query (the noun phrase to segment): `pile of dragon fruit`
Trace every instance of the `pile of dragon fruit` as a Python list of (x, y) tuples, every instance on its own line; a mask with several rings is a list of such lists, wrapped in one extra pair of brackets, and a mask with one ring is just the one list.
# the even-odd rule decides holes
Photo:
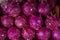
[(0, 40), (60, 40), (60, 18), (56, 16), (58, 15), (55, 14), (55, 11), (53, 11), (54, 8), (57, 1), (58, 0), (3, 0), (2, 2), (1, 0), (0, 7)]

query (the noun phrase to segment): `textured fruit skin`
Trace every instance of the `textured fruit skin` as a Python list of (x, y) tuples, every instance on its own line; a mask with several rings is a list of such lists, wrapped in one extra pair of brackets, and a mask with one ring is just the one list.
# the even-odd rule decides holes
[(7, 32), (7, 34), (8, 38), (12, 40), (13, 38), (13, 40), (18, 39), (19, 39), (20, 35), (20, 30), (15, 27), (13, 27), (9, 28), (9, 30)]
[(3, 14), (7, 14), (8, 13), (8, 9), (7, 11), (8, 7), (9, 6), (11, 5), (7, 2), (2, 2), (1, 5), (2, 10)]
[(50, 30), (47, 28), (42, 28), (36, 31), (36, 35), (39, 40), (41, 39), (42, 40), (47, 40), (50, 36)]
[(55, 29), (54, 31), (53, 29), (52, 35), (54, 39), (55, 40), (60, 40), (60, 30), (59, 29)]
[(15, 24), (18, 28), (22, 28), (27, 27), (27, 20), (25, 16), (22, 15), (15, 18)]
[(36, 2), (38, 0), (26, 0), (29, 2)]
[(47, 28), (50, 28), (52, 30), (57, 29), (59, 25), (59, 23), (56, 17), (57, 16), (52, 15), (54, 16), (47, 16), (47, 18), (45, 22)]
[(32, 40), (34, 38), (35, 32), (33, 29), (29, 28), (23, 28), (22, 33), (23, 38), (27, 40)]
[(11, 28), (9, 27), (13, 26), (13, 17), (7, 16), (9, 15), (3, 15), (5, 16), (1, 16), (1, 22), (4, 27)]
[(26, 2), (26, 3), (22, 5), (22, 9), (23, 13), (27, 16), (29, 16), (35, 13), (36, 12), (36, 8), (34, 4)]
[(0, 40), (5, 40), (7, 33), (5, 28), (0, 28)]
[(50, 12), (50, 10), (49, 5), (48, 5), (45, 3), (41, 2), (40, 4), (39, 2), (38, 9), (38, 13), (41, 14), (45, 16), (49, 14)]
[(29, 19), (30, 27), (36, 30), (38, 30), (42, 25), (42, 17), (40, 16), (31, 16)]
[(14, 4), (6, 2), (3, 2), (1, 5), (2, 10), (3, 8), (3, 13), (13, 17), (15, 17), (19, 15), (21, 11), (20, 6), (18, 4)]
[(21, 3), (23, 1), (21, 0), (2, 0), (5, 2), (17, 3)]

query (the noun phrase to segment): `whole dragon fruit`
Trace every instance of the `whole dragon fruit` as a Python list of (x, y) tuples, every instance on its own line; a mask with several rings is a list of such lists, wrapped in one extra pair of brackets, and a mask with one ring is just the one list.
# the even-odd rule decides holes
[(44, 15), (45, 16), (49, 14), (50, 13), (50, 9), (49, 5), (46, 4), (48, 3), (41, 2), (40, 4), (39, 2), (38, 9), (38, 13)]
[(50, 30), (47, 28), (42, 28), (36, 31), (36, 35), (39, 40), (48, 40), (50, 37)]
[(22, 9), (23, 13), (27, 16), (29, 16), (35, 13), (36, 12), (36, 8), (34, 4), (27, 2), (26, 3), (22, 5)]
[(30, 27), (36, 30), (37, 30), (41, 27), (43, 22), (42, 21), (42, 17), (41, 16), (37, 16), (33, 15), (34, 16), (29, 17), (29, 21)]
[(18, 4), (14, 4), (6, 2), (2, 2), (1, 7), (3, 11), (2, 10), (3, 13), (13, 17), (15, 17), (19, 15), (21, 11), (20, 6)]
[(32, 40), (34, 38), (35, 32), (33, 29), (29, 28), (23, 28), (22, 33), (23, 38), (26, 40)]
[(13, 17), (6, 15), (2, 16), (1, 17), (1, 22), (4, 27), (9, 28), (13, 26)]
[(50, 28), (52, 30), (57, 29), (59, 25), (59, 23), (56, 16), (54, 15), (52, 16), (47, 16), (45, 23), (47, 28)]
[(13, 27), (9, 28), (9, 30), (7, 31), (7, 35), (9, 39), (14, 40), (20, 39), (18, 38), (22, 35), (20, 35), (20, 30), (15, 27)]
[(27, 20), (25, 16), (21, 15), (15, 18), (15, 24), (17, 27), (18, 28), (22, 28), (27, 27)]

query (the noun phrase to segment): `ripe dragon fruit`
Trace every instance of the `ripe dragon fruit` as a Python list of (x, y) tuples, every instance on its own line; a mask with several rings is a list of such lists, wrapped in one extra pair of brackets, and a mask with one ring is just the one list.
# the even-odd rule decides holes
[(54, 15), (52, 16), (47, 16), (45, 23), (47, 28), (50, 28), (52, 30), (57, 29), (59, 25), (59, 23), (56, 16)]
[(19, 29), (16, 28), (16, 27), (12, 27), (8, 29), (10, 30), (7, 31), (7, 34), (8, 38), (12, 40), (13, 38), (13, 40), (20, 39), (18, 38), (22, 35), (19, 34), (21, 34)]

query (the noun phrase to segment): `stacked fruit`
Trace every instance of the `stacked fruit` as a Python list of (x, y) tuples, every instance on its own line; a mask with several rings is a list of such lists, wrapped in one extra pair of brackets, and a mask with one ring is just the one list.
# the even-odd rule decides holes
[[(54, 8), (57, 0), (4, 0), (1, 2), (0, 9), (0, 40), (60, 40), (60, 18), (56, 16), (56, 15), (52, 9)], [(58, 7), (57, 11), (59, 9)], [(56, 12), (59, 13), (59, 11)]]

